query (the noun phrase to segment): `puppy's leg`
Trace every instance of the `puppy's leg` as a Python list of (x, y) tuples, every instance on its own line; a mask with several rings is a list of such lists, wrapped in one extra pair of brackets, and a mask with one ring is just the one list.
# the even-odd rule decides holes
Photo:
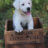
[(19, 32), (23, 31), (22, 25), (21, 27), (19, 20), (17, 23), (17, 21), (13, 23), (15, 24), (12, 26), (14, 26), (14, 30), (17, 32)]
[(34, 29), (34, 25), (32, 19), (28, 24), (28, 30)]
[(23, 30), (24, 29), (20, 26), (16, 26), (15, 31), (18, 32), (22, 32)]

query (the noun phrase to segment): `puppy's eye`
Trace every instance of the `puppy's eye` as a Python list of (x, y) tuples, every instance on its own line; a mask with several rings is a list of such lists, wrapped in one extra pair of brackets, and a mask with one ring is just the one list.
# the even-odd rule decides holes
[(30, 4), (29, 2), (28, 4)]
[(22, 4), (23, 6), (25, 5), (23, 4)]

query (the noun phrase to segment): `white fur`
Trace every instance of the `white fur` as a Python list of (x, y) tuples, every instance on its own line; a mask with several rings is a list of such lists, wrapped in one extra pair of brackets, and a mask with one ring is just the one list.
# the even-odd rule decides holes
[[(23, 30), (23, 29), (20, 23), (22, 22), (24, 26), (27, 22), (28, 24), (28, 30), (29, 30), (33, 29), (34, 25), (33, 23), (33, 19), (31, 13), (28, 17), (28, 15), (21, 15), (21, 13), (19, 11), (20, 8), (21, 10), (26, 12), (28, 10), (25, 8), (30, 7), (31, 9), (32, 5), (31, 0), (15, 0), (13, 4), (13, 5), (15, 8), (15, 12), (13, 16), (13, 22), (14, 30), (18, 32), (24, 31)], [(20, 4), (24, 3), (26, 5), (23, 6)], [(30, 5), (27, 3), (30, 2)]]

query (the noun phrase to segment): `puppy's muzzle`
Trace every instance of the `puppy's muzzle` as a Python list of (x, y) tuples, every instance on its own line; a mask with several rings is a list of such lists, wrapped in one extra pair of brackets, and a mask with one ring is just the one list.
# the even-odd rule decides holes
[(28, 6), (27, 11), (30, 12), (30, 7), (29, 8)]

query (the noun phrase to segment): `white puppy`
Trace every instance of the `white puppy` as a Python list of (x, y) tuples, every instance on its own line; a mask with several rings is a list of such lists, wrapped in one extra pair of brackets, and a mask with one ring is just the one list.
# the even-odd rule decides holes
[(32, 5), (32, 1), (30, 0), (15, 0), (13, 4), (13, 5), (15, 8), (15, 12), (13, 16), (13, 26), (15, 31), (19, 32), (23, 31), (23, 27), (21, 25), (22, 22), (23, 26), (27, 25), (25, 24), (28, 23), (28, 30), (30, 30), (34, 28), (33, 20), (30, 10), (31, 12)]

